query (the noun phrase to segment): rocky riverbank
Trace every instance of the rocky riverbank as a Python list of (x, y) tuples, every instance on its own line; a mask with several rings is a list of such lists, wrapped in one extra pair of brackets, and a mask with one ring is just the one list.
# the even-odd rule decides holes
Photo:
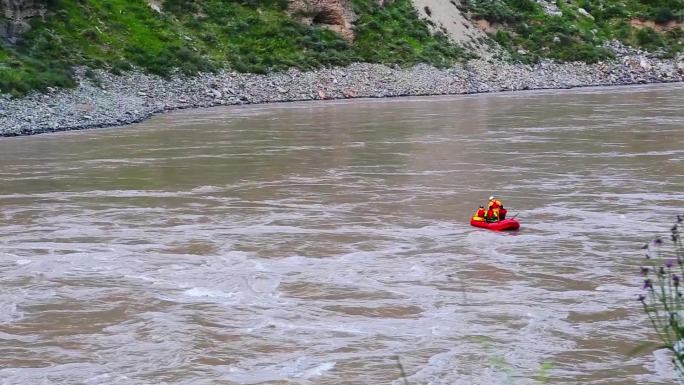
[(12, 136), (123, 125), (141, 121), (156, 113), (182, 108), (259, 103), (370, 97), (384, 97), (478, 93), (504, 91), (636, 84), (684, 81), (684, 58), (670, 59), (659, 59), (640, 54), (622, 56), (613, 62), (592, 64), (544, 62), (533, 66), (482, 61), (473, 61), (447, 69), (437, 69), (423, 64), (408, 69), (361, 63), (342, 68), (324, 69), (308, 72), (296, 70), (265, 75), (224, 72), (187, 77), (179, 76), (167, 79), (132, 71), (119, 76), (107, 72), (79, 70), (80, 85), (76, 89), (54, 90), (17, 99), (0, 95), (0, 136)]

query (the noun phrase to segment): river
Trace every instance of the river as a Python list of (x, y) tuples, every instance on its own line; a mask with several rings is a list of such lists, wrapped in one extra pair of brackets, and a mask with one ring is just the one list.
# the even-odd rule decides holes
[[(550, 384), (669, 384), (673, 379), (665, 351), (630, 353), (637, 346), (654, 338), (637, 300), (642, 244), (657, 234), (666, 235), (676, 215), (684, 213), (684, 84), (442, 97), (428, 97), (224, 107), (171, 112), (129, 127), (0, 139), (0, 384), (403, 384), (398, 356), (410, 384), (531, 384), (541, 376)], [(469, 216), (493, 192), (522, 223), (519, 233), (496, 233), (468, 226)]]

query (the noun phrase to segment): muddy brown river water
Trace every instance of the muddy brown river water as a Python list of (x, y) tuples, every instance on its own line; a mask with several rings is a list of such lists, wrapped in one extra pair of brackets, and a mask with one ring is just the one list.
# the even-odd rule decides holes
[[(399, 356), (409, 384), (532, 384), (541, 376), (549, 384), (669, 384), (674, 381), (665, 351), (630, 353), (636, 346), (654, 337), (638, 305), (640, 246), (655, 234), (666, 234), (675, 215), (684, 212), (684, 84), (462, 96), (343, 101), (234, 107), (179, 111), (123, 128), (0, 139), (0, 384), (200, 384), (404, 384), (396, 361)], [(495, 233), (468, 226), (469, 215), (493, 192), (523, 224), (518, 233)]]

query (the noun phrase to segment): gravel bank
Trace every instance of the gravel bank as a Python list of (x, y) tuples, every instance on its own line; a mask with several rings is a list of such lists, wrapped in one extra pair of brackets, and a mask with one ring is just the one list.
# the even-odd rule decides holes
[(459, 94), (522, 90), (684, 81), (684, 57), (670, 60), (657, 59), (644, 55), (624, 55), (616, 61), (596, 64), (544, 62), (533, 66), (525, 65), (474, 61), (448, 69), (437, 69), (423, 64), (409, 69), (394, 68), (382, 65), (360, 63), (346, 67), (304, 72), (294, 69), (287, 72), (262, 75), (225, 72), (167, 79), (135, 72), (117, 76), (104, 72), (97, 72), (97, 81), (86, 78), (80, 69), (80, 87), (68, 90), (51, 90), (43, 94), (34, 94), (18, 99), (0, 95), (0, 136), (12, 136), (123, 125), (141, 121), (156, 113), (182, 108), (258, 103), (351, 98)]

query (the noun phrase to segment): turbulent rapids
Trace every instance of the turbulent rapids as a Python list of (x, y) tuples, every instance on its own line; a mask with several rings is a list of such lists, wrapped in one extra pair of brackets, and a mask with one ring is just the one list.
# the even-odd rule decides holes
[[(634, 299), (638, 291), (638, 250), (645, 240), (668, 229), (670, 217), (682, 212), (684, 177), (684, 87), (676, 85), (486, 95), (288, 104), (178, 111), (129, 127), (0, 140), (0, 384), (402, 384), (398, 357), (411, 384), (531, 384), (546, 367), (551, 384), (668, 384), (672, 381), (666, 354), (627, 354), (653, 335)], [(517, 233), (484, 231), (463, 222), (490, 192), (503, 199), (524, 225)]]

